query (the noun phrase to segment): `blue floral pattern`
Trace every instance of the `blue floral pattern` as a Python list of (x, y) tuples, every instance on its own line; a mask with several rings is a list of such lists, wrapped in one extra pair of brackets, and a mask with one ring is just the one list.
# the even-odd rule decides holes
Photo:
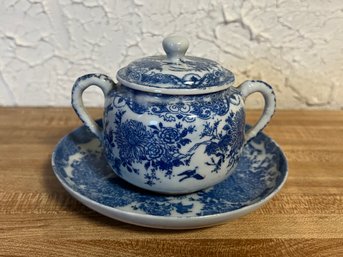
[(244, 140), (244, 122), (241, 121), (245, 119), (245, 114), (242, 108), (236, 114), (230, 113), (230, 116), (225, 119), (226, 124), (220, 132), (218, 130), (219, 121), (214, 122), (214, 124), (206, 123), (205, 128), (201, 134), (201, 138), (206, 137), (211, 137), (207, 141), (207, 145), (205, 151), (206, 155), (212, 156), (210, 162), (206, 162), (206, 164), (213, 167), (212, 171), (218, 172), (220, 169), (223, 162), (227, 159), (229, 160), (229, 164), (226, 168), (233, 167), (238, 161), (242, 148)]
[(287, 162), (280, 148), (269, 138), (263, 134), (260, 134), (246, 145), (235, 172), (229, 178), (209, 189), (187, 195), (175, 196), (166, 196), (153, 193), (134, 187), (116, 176), (107, 164), (99, 141), (84, 126), (66, 136), (58, 145), (53, 155), (53, 166), (55, 174), (65, 186), (87, 198), (100, 204), (115, 209), (120, 209), (128, 213), (140, 213), (149, 215), (191, 218), (191, 217), (213, 215), (234, 211), (261, 201), (277, 190), (284, 181), (287, 175)]
[(178, 88), (182, 89), (203, 88), (213, 87), (231, 83), (234, 81), (234, 76), (230, 71), (225, 69), (212, 60), (196, 57), (192, 57), (188, 56), (180, 60), (180, 63), (174, 64), (167, 62), (165, 56), (154, 56), (150, 57), (147, 57), (134, 61), (126, 67), (119, 70), (117, 74), (118, 79), (127, 83), (132, 83), (149, 87)]
[[(178, 167), (182, 165), (188, 166), (193, 153), (183, 154), (180, 150), (184, 146), (192, 142), (188, 137), (196, 130), (192, 124), (186, 127), (181, 123), (177, 123), (175, 127), (167, 127), (161, 122), (157, 125), (152, 125), (146, 126), (141, 122), (134, 120), (130, 120), (122, 121), (125, 111), (118, 111), (116, 115), (115, 123), (116, 125), (115, 129), (110, 128), (104, 139), (108, 149), (116, 148), (119, 149), (119, 158), (116, 158), (118, 164), (117, 168), (124, 167), (127, 171), (139, 174), (140, 170), (135, 167), (137, 163), (144, 164), (145, 170), (146, 185), (154, 185), (158, 178), (154, 175), (159, 171), (164, 172), (166, 177), (171, 177), (174, 167)], [(192, 178), (200, 179), (204, 178), (199, 175)], [(111, 159), (111, 153), (107, 153)]]
[[(244, 132), (245, 114), (241, 104), (241, 98), (238, 92), (233, 88), (224, 91), (206, 95), (196, 96), (153, 96), (130, 89), (123, 88), (118, 90), (113, 90), (109, 95), (110, 100), (105, 110), (105, 116), (104, 143), (107, 160), (120, 177), (125, 178), (128, 173), (144, 177), (144, 183), (152, 188), (157, 183), (165, 183), (166, 178), (176, 180), (180, 183), (190, 180), (200, 181), (204, 179), (205, 174), (200, 172), (199, 167), (208, 166), (208, 172), (217, 173), (232, 170), (237, 163), (240, 156), (244, 139)], [(191, 165), (193, 156), (200, 150), (205, 155), (203, 162)], [(139, 119), (140, 115), (144, 115), (149, 118), (144, 122)]]

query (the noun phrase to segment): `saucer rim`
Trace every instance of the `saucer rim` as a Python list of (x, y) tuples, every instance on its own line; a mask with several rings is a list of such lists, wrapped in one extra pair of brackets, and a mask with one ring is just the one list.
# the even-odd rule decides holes
[[(55, 175), (63, 187), (69, 194), (92, 210), (106, 216), (123, 222), (146, 227), (164, 229), (192, 229), (212, 226), (214, 225), (223, 223), (240, 217), (250, 213), (261, 207), (273, 198), (282, 188), (286, 182), (288, 177), (288, 159), (277, 142), (272, 138), (263, 132), (259, 132), (265, 137), (269, 138), (275, 145), (278, 149), (284, 161), (284, 175), (279, 185), (267, 196), (253, 203), (234, 210), (213, 214), (197, 216), (161, 216), (149, 214), (137, 213), (120, 209), (102, 204), (83, 195), (70, 187), (61, 179), (56, 171), (57, 167), (55, 163), (56, 153), (57, 150), (64, 140), (70, 135), (78, 130), (83, 128), (88, 129), (83, 125), (82, 125), (72, 130), (60, 139), (54, 148), (51, 158), (51, 164)], [(146, 222), (148, 221), (154, 221), (152, 222)]]

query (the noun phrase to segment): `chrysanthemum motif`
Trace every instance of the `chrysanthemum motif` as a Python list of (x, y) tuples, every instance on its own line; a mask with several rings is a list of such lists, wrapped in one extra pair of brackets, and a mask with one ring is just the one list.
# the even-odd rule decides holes
[(129, 120), (120, 125), (117, 130), (116, 136), (116, 140), (120, 150), (119, 154), (121, 158), (127, 161), (139, 160), (144, 157), (144, 149), (146, 142), (148, 139), (149, 134), (146, 130), (145, 126), (140, 122), (133, 120)]
[(153, 160), (161, 157), (165, 154), (166, 150), (163, 144), (162, 144), (157, 141), (151, 141), (153, 142), (148, 143), (146, 147), (146, 151), (147, 159), (149, 160)]
[(166, 127), (168, 128), (164, 128), (161, 132), (160, 137), (162, 140), (164, 142), (168, 144), (172, 144), (180, 140), (180, 135), (177, 129), (176, 128)]
[[(189, 154), (182, 153), (182, 147), (193, 142), (187, 137), (195, 132), (195, 127), (194, 125), (185, 126), (181, 123), (174, 124), (175, 127), (167, 127), (161, 122), (157, 124), (146, 125), (139, 121), (135, 120), (123, 120), (124, 111), (118, 111), (115, 116), (116, 129), (107, 134), (105, 142), (116, 147), (119, 152), (119, 156), (116, 167), (121, 173), (124, 169), (129, 172), (139, 174), (143, 171), (146, 184), (153, 185), (159, 179), (156, 172), (163, 172), (166, 177), (172, 177), (174, 167), (178, 167), (182, 165), (188, 165), (193, 153)], [(192, 177), (199, 180), (199, 176)], [(141, 168), (143, 164), (144, 169)], [(112, 132), (114, 135), (112, 138)]]

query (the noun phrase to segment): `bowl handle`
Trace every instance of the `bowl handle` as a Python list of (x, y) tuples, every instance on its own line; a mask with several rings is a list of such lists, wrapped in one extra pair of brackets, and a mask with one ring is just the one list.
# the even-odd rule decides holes
[(244, 82), (237, 88), (241, 93), (244, 100), (251, 94), (257, 92), (261, 93), (264, 99), (265, 103), (263, 112), (260, 118), (257, 122), (251, 129), (246, 132), (245, 137), (245, 143), (248, 143), (252, 139), (268, 124), (274, 113), (276, 105), (276, 100), (274, 92), (271, 86), (265, 82), (258, 80), (249, 80)]
[(111, 78), (105, 75), (101, 74), (88, 74), (78, 78), (74, 84), (72, 90), (72, 101), (71, 103), (74, 110), (80, 119), (89, 130), (101, 141), (103, 137), (102, 130), (94, 120), (90, 116), (86, 110), (83, 102), (82, 95), (84, 91), (90, 86), (94, 85), (99, 87), (102, 91), (105, 97), (105, 99), (110, 90), (116, 85)]

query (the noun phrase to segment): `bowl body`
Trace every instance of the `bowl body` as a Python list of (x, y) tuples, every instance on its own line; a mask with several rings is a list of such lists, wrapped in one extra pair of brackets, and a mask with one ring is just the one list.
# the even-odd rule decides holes
[(181, 194), (193, 192), (209, 187), (222, 181), (230, 175), (236, 166), (243, 149), (245, 120), (244, 103), (241, 93), (233, 87), (214, 93), (199, 95), (162, 95), (138, 91), (118, 85), (107, 94), (105, 102), (103, 140), (103, 145), (107, 161), (116, 174), (130, 183), (142, 188), (157, 192), (171, 194)]

